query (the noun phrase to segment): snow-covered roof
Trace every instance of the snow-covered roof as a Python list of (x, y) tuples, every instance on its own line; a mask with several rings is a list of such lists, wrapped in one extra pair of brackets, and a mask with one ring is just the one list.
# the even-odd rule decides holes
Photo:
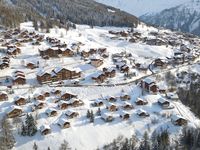
[(101, 117), (106, 120), (107, 118), (112, 117), (113, 117), (111, 113), (101, 113)]
[(58, 111), (54, 108), (48, 108), (46, 111), (47, 114), (51, 114), (52, 112), (56, 112)]
[(118, 113), (123, 116), (128, 114), (129, 116), (130, 114), (130, 113), (126, 111), (123, 110)]
[(58, 120), (58, 124), (61, 126), (64, 126), (65, 123), (70, 123), (67, 119), (63, 118), (61, 118)]
[(0, 95), (5, 94), (7, 95), (7, 92), (5, 91), (0, 91)]
[(18, 109), (16, 110), (21, 110), (23, 109), (19, 106), (13, 105), (10, 107), (9, 107), (7, 111), (8, 113), (13, 112), (11, 111)]
[(141, 101), (146, 102), (146, 100), (138, 97), (136, 100), (136, 102), (137, 102)]
[(162, 97), (158, 99), (158, 102), (162, 104), (166, 102), (170, 103), (169, 102), (169, 101), (164, 98), (163, 99)]
[(43, 101), (37, 100), (35, 103), (36, 107), (37, 106), (41, 104), (45, 104), (45, 102)]
[(14, 101), (16, 101), (22, 98), (23, 99), (27, 99), (25, 97), (20, 95), (21, 96), (18, 95), (14, 97)]
[(155, 81), (155, 79), (148, 77), (142, 80), (148, 84), (154, 83)]
[(64, 113), (68, 116), (69, 116), (73, 114), (73, 113), (77, 113), (76, 112), (72, 110), (68, 110)]
[(146, 113), (144, 114), (148, 113), (146, 111), (142, 109), (138, 109), (137, 112), (137, 114)]
[(108, 102), (110, 103), (106, 103), (106, 105), (107, 107), (116, 106), (114, 103)]
[(182, 119), (186, 120), (183, 116), (176, 114), (175, 114), (171, 116), (171, 118), (173, 121), (177, 121), (178, 119)]
[(46, 130), (46, 129), (50, 130), (51, 129), (49, 125), (42, 125), (40, 128), (41, 133), (42, 132)]

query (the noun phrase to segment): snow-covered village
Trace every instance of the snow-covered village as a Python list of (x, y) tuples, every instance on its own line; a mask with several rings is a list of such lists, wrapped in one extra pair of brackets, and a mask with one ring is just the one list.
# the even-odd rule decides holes
[[(85, 150), (134, 150), (138, 150), (198, 149), (200, 137), (200, 124), (198, 102), (200, 75), (200, 38), (195, 35), (152, 26), (139, 22), (131, 27), (98, 26), (69, 23), (67, 28), (55, 25), (50, 28), (41, 29), (39, 22), (27, 21), (14, 28), (0, 28), (0, 118), (1, 122), (0, 133), (0, 150), (66, 150), (70, 149)], [(116, 13), (110, 7), (107, 12)]]

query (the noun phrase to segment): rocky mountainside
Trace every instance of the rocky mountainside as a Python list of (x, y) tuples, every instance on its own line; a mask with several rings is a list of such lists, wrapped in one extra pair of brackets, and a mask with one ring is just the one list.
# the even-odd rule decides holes
[(55, 1), (49, 0), (42, 0), (44, 1), (36, 0), (0, 0), (0, 21), (3, 25), (12, 27), (18, 25), (20, 22), (30, 20), (36, 21), (40, 20), (44, 20), (47, 22), (54, 20), (54, 24), (56, 22), (64, 24), (68, 21), (71, 21), (78, 24), (83, 24), (103, 26), (133, 26), (133, 24), (136, 24), (140, 21), (134, 16), (115, 8), (98, 3), (92, 0), (53, 0)]
[(177, 6), (186, 2), (191, 1), (189, 0), (152, 0), (154, 1), (146, 0), (95, 0), (98, 2), (111, 6), (118, 8), (131, 14), (138, 16), (138, 17), (144, 15), (144, 14), (155, 13), (162, 11), (162, 10), (171, 8)]
[(146, 22), (151, 24), (168, 28), (178, 30), (185, 32), (189, 32), (198, 35), (200, 35), (200, 1), (198, 0), (193, 0), (189, 2), (169, 9), (164, 10), (161, 12), (156, 14), (150, 15), (144, 15), (140, 17), (142, 20)]

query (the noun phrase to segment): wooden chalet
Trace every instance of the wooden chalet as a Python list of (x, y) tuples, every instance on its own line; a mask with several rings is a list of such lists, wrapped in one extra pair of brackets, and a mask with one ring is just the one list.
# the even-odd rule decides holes
[(84, 105), (83, 101), (79, 99), (75, 98), (73, 98), (68, 101), (68, 102), (70, 106), (76, 107)]
[(120, 111), (120, 113), (119, 117), (123, 119), (124, 120), (126, 120), (130, 118), (130, 114), (128, 112), (124, 111)]
[(116, 75), (116, 70), (112, 68), (103, 68), (103, 71), (106, 77), (110, 78), (114, 78)]
[(91, 58), (90, 64), (95, 67), (96, 67), (96, 68), (101, 66), (102, 64), (103, 66), (103, 60), (102, 59), (94, 58), (92, 60)]
[(186, 119), (183, 117), (179, 115), (173, 115), (171, 118), (172, 123), (175, 125), (179, 126), (183, 126), (187, 125), (188, 122), (187, 119)]
[(158, 58), (154, 60), (154, 66), (157, 67), (162, 67), (162, 68), (166, 67), (167, 63), (166, 65), (166, 62), (159, 58)]
[(42, 95), (46, 96), (44, 97), (49, 97), (50, 96), (50, 92), (48, 91), (42, 91), (42, 93), (41, 91)]
[(28, 62), (27, 61), (26, 66), (28, 69), (33, 69), (38, 68), (38, 63), (32, 62)]
[(106, 122), (112, 122), (114, 119), (114, 117), (109, 113), (101, 113), (101, 118)]
[(9, 68), (10, 64), (7, 62), (2, 62), (4, 61), (0, 62), (0, 69), (2, 70), (6, 68)]
[(14, 118), (20, 116), (22, 113), (23, 112), (21, 107), (19, 106), (11, 106), (8, 111), (7, 113), (7, 117), (10, 118)]
[(118, 109), (118, 108), (115, 104), (111, 103), (107, 103), (106, 108), (107, 109), (110, 111), (117, 111)]
[(69, 118), (74, 118), (78, 116), (79, 114), (79, 113), (72, 110), (67, 110), (65, 113), (65, 115)]
[(37, 78), (37, 81), (41, 84), (47, 82), (51, 82), (51, 74), (47, 72), (41, 70), (36, 74)]
[(141, 86), (142, 88), (150, 93), (157, 93), (158, 89), (157, 85), (156, 84), (154, 79), (148, 78), (146, 78), (141, 81)]
[(26, 98), (22, 96), (17, 96), (15, 97), (14, 98), (14, 103), (19, 106), (21, 105), (25, 105), (26, 103)]
[(43, 101), (38, 101), (40, 100), (36, 101), (36, 103), (34, 105), (36, 109), (41, 109), (45, 107), (45, 102)]
[(60, 95), (62, 91), (57, 89), (54, 89), (50, 92), (55, 95)]
[(132, 104), (126, 101), (122, 104), (122, 108), (125, 110), (130, 110), (134, 108)]
[(162, 97), (158, 99), (158, 104), (163, 108), (168, 108), (170, 106), (170, 102), (164, 98), (162, 98)]
[(8, 100), (8, 95), (5, 91), (1, 91), (0, 94), (0, 101), (4, 101)]
[(137, 98), (135, 102), (137, 106), (138, 105), (144, 105), (148, 104), (148, 101), (144, 99), (140, 98)]
[(142, 109), (140, 109), (137, 111), (137, 115), (140, 117), (149, 117), (150, 116), (149, 113)]
[(50, 117), (56, 116), (58, 114), (56, 109), (52, 108), (48, 108), (46, 111), (47, 116)]
[(40, 127), (40, 131), (42, 135), (46, 135), (51, 133), (51, 129), (49, 125), (43, 125)]
[(118, 99), (114, 96), (107, 96), (106, 99), (108, 102), (116, 102), (117, 100)]
[(100, 74), (96, 74), (96, 75), (92, 77), (92, 81), (93, 80), (98, 83), (99, 83), (99, 84), (104, 82), (106, 79), (106, 75), (103, 73), (98, 73)]
[(70, 79), (71, 72), (69, 72), (71, 71), (61, 67), (57, 67), (53, 70), (52, 71), (55, 75), (56, 73), (56, 79), (57, 81), (61, 80), (65, 80)]
[(35, 95), (33, 96), (35, 100), (37, 100), (44, 101), (45, 99), (45, 95), (41, 93), (35, 93), (37, 94), (33, 94)]
[(120, 99), (125, 101), (126, 100), (130, 100), (131, 98), (131, 96), (124, 92), (122, 92), (120, 96)]
[(68, 100), (72, 98), (77, 98), (77, 95), (67, 92), (62, 92), (60, 98), (60, 99), (64, 100)]
[(17, 76), (13, 78), (13, 83), (16, 85), (22, 85), (26, 84), (26, 78), (22, 76)]
[(59, 100), (58, 107), (62, 110), (66, 109), (70, 106), (68, 102), (61, 100), (60, 102)]
[(104, 101), (100, 99), (96, 99), (95, 102), (92, 103), (92, 106), (97, 107), (99, 107), (103, 105), (104, 103), (102, 102)]
[(63, 129), (68, 128), (71, 126), (69, 121), (66, 119), (62, 118), (60, 119), (59, 120), (57, 124)]

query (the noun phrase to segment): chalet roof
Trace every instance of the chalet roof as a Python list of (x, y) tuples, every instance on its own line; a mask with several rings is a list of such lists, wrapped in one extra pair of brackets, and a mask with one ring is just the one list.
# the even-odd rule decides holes
[(178, 95), (176, 93), (168, 92), (170, 93), (166, 93), (166, 96), (170, 98), (171, 99), (179, 99)]
[(76, 98), (72, 98), (67, 102), (72, 103), (73, 103), (77, 101), (79, 102), (80, 100)]
[(47, 130), (51, 130), (50, 126), (48, 125), (42, 125), (40, 128), (41, 133), (42, 132), (46, 130), (47, 128)]
[(106, 103), (106, 105), (107, 107), (116, 106), (114, 103), (108, 102), (110, 103)]
[(62, 97), (64, 94), (68, 94), (73, 96), (77, 96), (77, 95), (70, 92), (64, 91), (62, 91), (61, 94)]
[(62, 101), (59, 101), (58, 105), (61, 106), (59, 105), (65, 104), (69, 104), (69, 102), (67, 101), (61, 100)]
[(103, 102), (103, 100), (101, 99), (95, 99), (95, 102), (98, 103)]
[(150, 84), (155, 83), (155, 79), (148, 77), (144, 79), (143, 78), (143, 82), (144, 82), (148, 84)]
[(162, 104), (167, 102), (170, 103), (169, 101), (164, 98), (162, 98), (162, 97), (158, 99), (158, 102)]
[(139, 114), (143, 113), (148, 114), (147, 111), (146, 111), (142, 109), (138, 109), (137, 112), (137, 114)]
[(146, 102), (146, 100), (138, 97), (135, 102), (140, 102), (138, 101)]
[(62, 69), (66, 69), (63, 67), (57, 66), (59, 67), (55, 67), (52, 71), (56, 73), (56, 74), (62, 70)]
[(128, 105), (132, 105), (130, 102), (124, 101), (122, 105), (124, 106)]
[(58, 124), (61, 126), (64, 126), (65, 123), (70, 123), (67, 119), (63, 118), (61, 118), (58, 120)]
[(35, 106), (39, 106), (41, 104), (45, 104), (45, 102), (43, 101), (38, 100), (35, 102)]
[(0, 91), (0, 95), (5, 94), (7, 95), (7, 92), (5, 91)]
[(112, 114), (110, 113), (101, 113), (101, 117), (106, 120), (108, 118), (112, 117), (113, 118)]
[(46, 111), (47, 114), (51, 114), (52, 112), (56, 112), (58, 111), (54, 108), (48, 108)]
[(25, 77), (21, 76), (16, 76), (12, 78), (14, 79), (12, 80), (21, 79), (27, 79)]
[(69, 116), (73, 114), (73, 113), (77, 113), (76, 112), (72, 110), (68, 110), (64, 113), (68, 116)]
[(129, 114), (129, 115), (131, 114), (126, 111), (122, 110), (118, 113), (123, 116)]
[(21, 110), (23, 109), (19, 106), (13, 105), (12, 106), (8, 108), (8, 113), (12, 112), (14, 110)]
[(185, 118), (180, 115), (176, 114), (174, 115), (172, 115), (171, 118), (173, 121), (177, 121), (178, 119), (182, 119), (187, 120)]
[(36, 74), (38, 76), (43, 76), (45, 74), (49, 74), (50, 76), (50, 73), (44, 70), (40, 69)]
[(14, 97), (14, 101), (16, 101), (22, 98), (25, 99), (27, 99), (23, 96), (18, 96), (18, 95)]

